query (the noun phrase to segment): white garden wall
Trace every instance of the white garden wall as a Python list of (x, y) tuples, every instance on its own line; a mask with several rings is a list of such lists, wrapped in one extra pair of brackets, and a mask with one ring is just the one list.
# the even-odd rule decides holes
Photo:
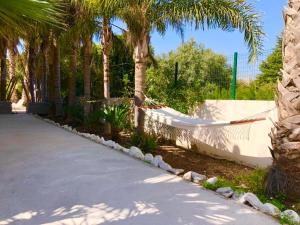
[(210, 128), (200, 129), (197, 133), (193, 135), (193, 139), (190, 144), (178, 137), (177, 136), (176, 144), (186, 148), (192, 148), (200, 152), (217, 157), (235, 161), (247, 165), (255, 167), (268, 167), (272, 162), (272, 158), (268, 146), (270, 146), (270, 138), (267, 136), (273, 126), (271, 120), (276, 121), (277, 115), (276, 106), (274, 101), (270, 101), (222, 100), (208, 100), (200, 106), (194, 111), (193, 115), (202, 119), (223, 120), (239, 120), (250, 117), (268, 117), (268, 119), (264, 121), (256, 122), (251, 125), (242, 125), (218, 128)]

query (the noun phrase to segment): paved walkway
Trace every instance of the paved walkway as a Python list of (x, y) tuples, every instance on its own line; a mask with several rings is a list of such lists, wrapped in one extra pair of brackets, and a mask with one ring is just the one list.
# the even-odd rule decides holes
[(142, 225), (169, 225), (184, 224), (189, 225), (198, 224), (202, 225), (211, 224), (273, 225), (278, 223), (270, 217), (242, 205), (237, 204), (233, 201), (224, 199), (211, 192), (203, 190), (197, 186), (186, 182), (157, 168), (152, 167), (140, 161), (131, 158), (121, 153), (95, 143), (25, 114), (0, 115), (0, 225), (13, 224), (21, 224), (36, 225), (40, 224), (71, 225), (115, 224)]

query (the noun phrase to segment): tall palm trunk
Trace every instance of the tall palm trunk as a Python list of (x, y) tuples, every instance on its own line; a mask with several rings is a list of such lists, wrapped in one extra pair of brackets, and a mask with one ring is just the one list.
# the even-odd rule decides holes
[(60, 48), (59, 41), (57, 37), (54, 37), (53, 40), (53, 57), (54, 81), (54, 96), (55, 112), (55, 116), (61, 116), (63, 113), (62, 103), (61, 92), (61, 84), (60, 65)]
[(6, 52), (7, 48), (7, 40), (4, 38), (2, 38), (1, 43), (2, 41), (1, 46), (0, 58), (1, 62), (1, 71), (0, 88), (0, 99), (1, 101), (5, 101), (6, 99), (6, 89), (7, 75), (7, 71), (6, 60), (7, 56)]
[(36, 56), (35, 42), (34, 44), (35, 40), (33, 39), (32, 38), (29, 42), (28, 60), (28, 64), (29, 80), (29, 90), (31, 97), (31, 102), (35, 102), (36, 101), (35, 90), (35, 85), (36, 73), (35, 75), (36, 69)]
[(85, 35), (84, 39), (83, 37), (84, 55), (84, 63), (83, 67), (84, 77), (84, 97), (85, 101), (84, 106), (84, 114), (87, 115), (89, 114), (91, 109), (90, 106), (91, 90), (91, 66), (92, 46), (92, 35)]
[(49, 67), (48, 55), (49, 47), (49, 41), (48, 37), (44, 37), (43, 40), (41, 47), (41, 51), (43, 60), (42, 71), (42, 100), (43, 102), (47, 102), (48, 100), (48, 85)]
[[(16, 79), (16, 67), (17, 53), (16, 49), (17, 41), (15, 40), (11, 40), (13, 41), (9, 41), (8, 47), (9, 57), (9, 67), (8, 69), (9, 77), (11, 80)], [(11, 99), (12, 102), (17, 102), (18, 100), (16, 89), (14, 88), (12, 92)]]
[(146, 75), (147, 61), (149, 53), (149, 47), (150, 37), (149, 33), (145, 31), (141, 38), (138, 41), (135, 46), (134, 51), (135, 73), (135, 94), (134, 98), (135, 106), (135, 115), (134, 117), (135, 125), (137, 132), (142, 133), (144, 132), (144, 120), (145, 114), (141, 107), (143, 105), (145, 98), (144, 91), (145, 93), (145, 83)]
[(77, 65), (77, 48), (78, 44), (75, 40), (71, 47), (70, 52), (70, 72), (68, 79), (68, 87), (69, 91), (68, 98), (68, 105), (71, 106), (75, 104), (76, 100), (76, 83)]
[(110, 20), (104, 16), (103, 21), (102, 41), (103, 51), (103, 71), (104, 97), (107, 101), (110, 97), (110, 56), (112, 45), (112, 32), (110, 24)]
[(283, 60), (282, 81), (278, 82), (278, 92), (277, 101), (279, 117), (276, 126), (272, 131), (270, 135), (272, 140), (273, 154), (274, 161), (273, 166), (269, 173), (267, 188), (269, 195), (275, 195), (279, 193), (285, 194), (294, 200), (300, 200), (300, 76), (300, 35), (299, 30), (300, 26), (298, 22), (300, 19), (300, 0), (290, 0), (287, 8), (284, 13), (285, 25), (286, 23), (283, 40)]

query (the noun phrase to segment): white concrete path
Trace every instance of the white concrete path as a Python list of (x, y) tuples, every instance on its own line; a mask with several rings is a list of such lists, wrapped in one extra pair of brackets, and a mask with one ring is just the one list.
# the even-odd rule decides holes
[(157, 168), (152, 167), (140, 161), (131, 158), (121, 153), (90, 141), (28, 115), (23, 114), (15, 115), (0, 115), (0, 225), (13, 224), (21, 224), (36, 225), (40, 224), (71, 225), (115, 224), (142, 225), (169, 225), (184, 224), (189, 225), (198, 224), (202, 225), (211, 224), (273, 225), (278, 223), (270, 217), (242, 205), (237, 204), (233, 201), (224, 199), (209, 191), (203, 190), (197, 186), (186, 182)]

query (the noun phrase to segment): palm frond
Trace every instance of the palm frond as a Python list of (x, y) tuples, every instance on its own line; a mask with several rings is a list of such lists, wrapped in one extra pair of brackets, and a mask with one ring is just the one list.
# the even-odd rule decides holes
[(32, 20), (40, 23), (45, 23), (57, 26), (61, 26), (62, 24), (60, 18), (62, 13), (60, 9), (61, 2), (59, 1), (33, 0), (8, 0), (10, 1), (0, 0), (0, 21), (1, 25), (0, 32), (1, 35), (5, 34), (5, 29), (9, 27), (17, 31), (24, 31), (28, 27), (32, 26)]
[(182, 21), (189, 22), (195, 25), (195, 29), (215, 28), (219, 28), (226, 31), (230, 31), (237, 29), (244, 34), (244, 39), (248, 46), (249, 52), (249, 60), (253, 60), (258, 55), (259, 55), (262, 48), (262, 44), (264, 33), (260, 21), (260, 16), (255, 11), (254, 7), (250, 4), (246, 3), (243, 1), (221, 0), (187, 0), (183, 1), (179, 0), (173, 0), (158, 6), (163, 13), (160, 18), (177, 22)]

